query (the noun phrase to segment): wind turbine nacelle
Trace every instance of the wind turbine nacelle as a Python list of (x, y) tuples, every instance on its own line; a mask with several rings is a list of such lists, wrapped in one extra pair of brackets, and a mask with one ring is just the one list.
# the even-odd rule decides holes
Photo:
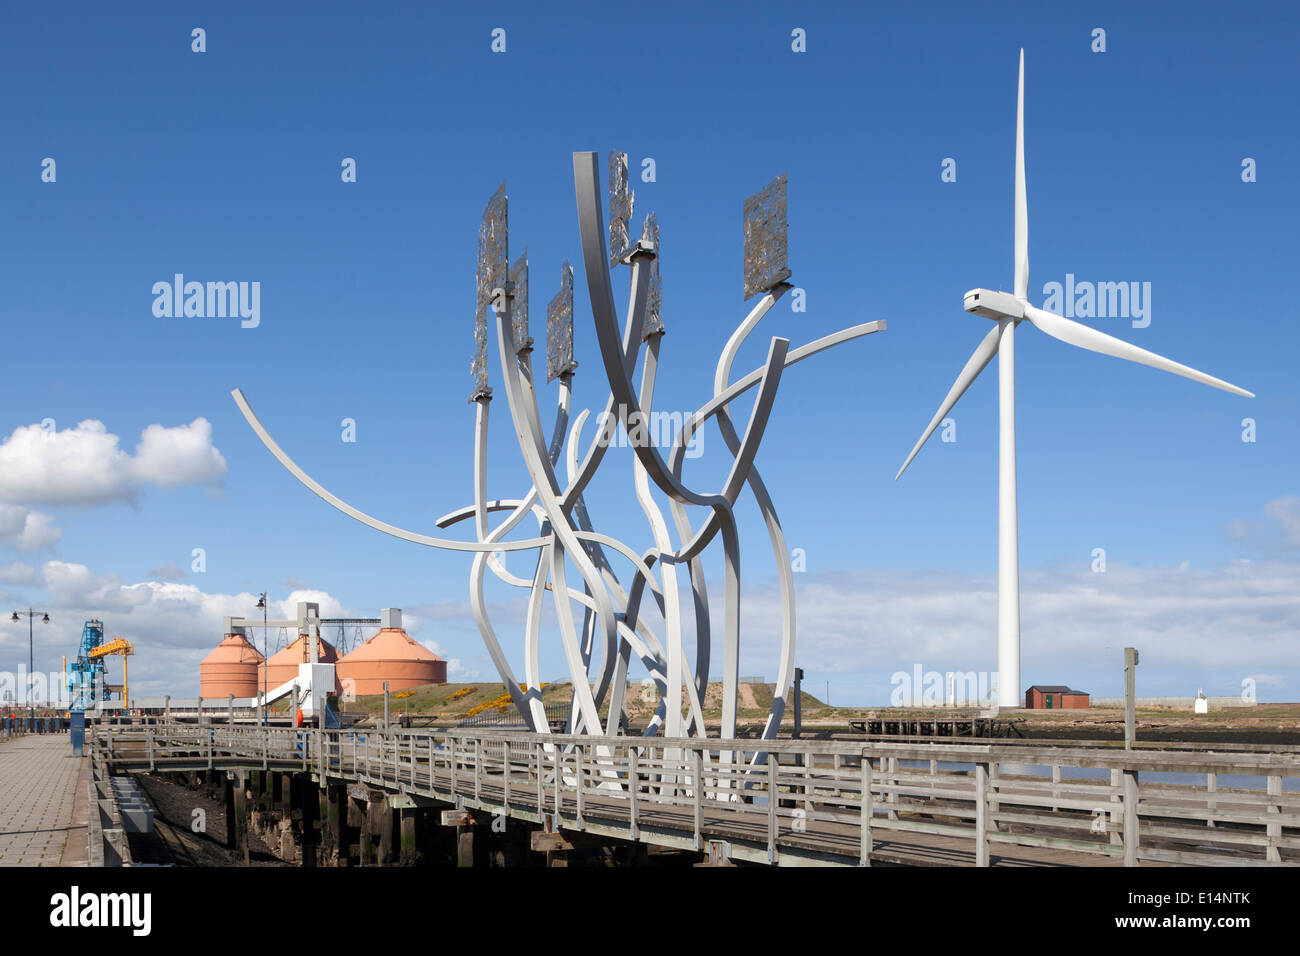
[(974, 289), (967, 292), (964, 297), (964, 309), (971, 313), (995, 320), (1008, 319), (1018, 321), (1025, 317), (1026, 302), (1016, 298), (1013, 294), (985, 289)]

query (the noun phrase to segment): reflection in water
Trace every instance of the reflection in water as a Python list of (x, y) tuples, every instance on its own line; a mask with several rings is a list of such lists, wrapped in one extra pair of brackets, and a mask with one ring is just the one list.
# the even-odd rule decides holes
[[(1140, 781), (1147, 782), (1188, 785), (1204, 787), (1208, 781), (1205, 774), (1181, 772), (1141, 772)], [(1219, 774), (1215, 785), (1220, 789), (1233, 788), (1266, 790), (1267, 777)], [(1016, 775), (1051, 778), (1052, 768), (1048, 765), (1022, 764), (1000, 761), (998, 765), (1000, 776)], [(1094, 780), (1110, 781), (1110, 770), (1105, 768), (1083, 768), (1061, 767), (1061, 781), (1067, 783), (1072, 780)], [(973, 764), (939, 761), (939, 770), (958, 771), (973, 771)], [(1300, 792), (1300, 777), (1284, 777), (1282, 783), (1284, 791)], [(928, 761), (908, 760), (899, 760), (900, 767), (929, 769)]]

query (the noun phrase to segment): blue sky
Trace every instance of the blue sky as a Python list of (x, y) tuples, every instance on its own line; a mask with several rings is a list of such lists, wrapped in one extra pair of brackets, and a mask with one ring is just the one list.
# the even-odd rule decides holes
[[(805, 314), (780, 302), (739, 355), (737, 373), (760, 364), (773, 334), (799, 345), (851, 324), (885, 318), (889, 330), (820, 355), (787, 372), (758, 462), (793, 547), (803, 548), (800, 663), (836, 703), (884, 702), (895, 670), (994, 669), (997, 368), (991, 366), (955, 409), (956, 442), (932, 440), (899, 483), (891, 479), (988, 324), (960, 308), (969, 287), (1010, 288), (1016, 59), (1025, 47), (1031, 302), (1054, 280), (1150, 282), (1151, 325), (1094, 317), (1082, 321), (1256, 392), (1251, 401), (1062, 344), (1025, 326), (1016, 337), (1024, 683), (1076, 683), (1105, 695), (1119, 692), (1119, 646), (1138, 641), (1151, 694), (1232, 693), (1251, 675), (1269, 700), (1300, 697), (1297, 321), (1291, 286), (1297, 253), (1296, 12), (1287, 6), (945, 5), (865, 10), (854, 4), (685, 5), (504, 4), (480, 14), (453, 5), (374, 13), (349, 5), (167, 5), (0, 16), (0, 190), (7, 371), (0, 385), (0, 435), (52, 419), (58, 432), (94, 419), (131, 454), (148, 425), (175, 429), (205, 418), (224, 469), (201, 447), (133, 466), (96, 492), (96, 457), (78, 479), (19, 480), (21, 443), (12, 444), (0, 497), (63, 531), (0, 545), (6, 603), (49, 607), (55, 623), (38, 634), (37, 670), (55, 670), (91, 613), (143, 647), (131, 670), (146, 692), (195, 692), (198, 660), (218, 638), (220, 614), (252, 610), (248, 595), (316, 589), (353, 614), (401, 605), (414, 615), (413, 629), (474, 679), (494, 679), (466, 605), (469, 559), (388, 539), (334, 512), (285, 474), (243, 422), (228, 393), (239, 385), (287, 452), (337, 495), (395, 524), (428, 532), (435, 517), (471, 501), (473, 408), (468, 402), (476, 227), (491, 191), (508, 181), (512, 257), (528, 245), (536, 338), (563, 259), (579, 262), (570, 155), (574, 150), (626, 150), (634, 172), (637, 223), (652, 208), (661, 223), (665, 326), (657, 408), (691, 411), (709, 397), (716, 355), (747, 308), (741, 297), (741, 201), (782, 171), (789, 175), (791, 281), (808, 293)], [(262, 322), (153, 316), (151, 287), (178, 272), (198, 281), (260, 281)], [(773, 675), (770, 556), (756, 508), (741, 508), (747, 594), (745, 672)], [(611, 455), (589, 501), (595, 521), (644, 548), (650, 539), (632, 499), (630, 454)], [(494, 404), (489, 496), (514, 497), (527, 487), (503, 400)], [(577, 407), (600, 405), (605, 397), (580, 267), (576, 287)], [(714, 430), (688, 473), (700, 488), (717, 484), (730, 460)], [(0, 671), (26, 660), (26, 635), (0, 628)], [(519, 592), (491, 591), (504, 623), (519, 613)], [(342, 158), (357, 160), (357, 183), (340, 182)], [(655, 159), (656, 182), (635, 178), (644, 157)], [(793, 28), (807, 30), (807, 53), (791, 52)], [(192, 28), (206, 29), (207, 52), (191, 52)], [(1106, 549), (1107, 574), (1092, 573), (1093, 548)], [(43, 158), (57, 161), (57, 182), (41, 182)], [(506, 53), (490, 52), (495, 27), (506, 29)], [(1090, 51), (1095, 27), (1106, 29), (1106, 53)], [(341, 441), (342, 419), (355, 419), (357, 442)], [(559, 677), (563, 664), (553, 639), (546, 664)], [(1257, 182), (1241, 181), (1245, 157), (1257, 161)], [(1244, 417), (1256, 419), (1257, 441), (1242, 442)], [(956, 160), (956, 182), (941, 182), (943, 159)], [(206, 571), (191, 571), (192, 549), (205, 549)]]

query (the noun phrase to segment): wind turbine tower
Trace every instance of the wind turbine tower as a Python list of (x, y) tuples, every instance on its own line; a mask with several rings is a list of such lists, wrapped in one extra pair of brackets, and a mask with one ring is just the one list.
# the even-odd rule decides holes
[(1014, 197), (1014, 293), (977, 288), (965, 293), (963, 307), (967, 312), (993, 320), (996, 324), (981, 341), (894, 479), (900, 477), (942, 420), (994, 356), (998, 356), (999, 389), (998, 620), (998, 703), (1000, 707), (1020, 707), (1020, 645), (1014, 367), (1014, 339), (1016, 326), (1024, 321), (1050, 336), (1071, 345), (1156, 368), (1246, 397), (1255, 397), (1251, 393), (1229, 383), (1170, 360), (1079, 323), (1031, 305), (1028, 301), (1028, 223), (1024, 145), (1024, 50), (1020, 51), (1017, 103)]

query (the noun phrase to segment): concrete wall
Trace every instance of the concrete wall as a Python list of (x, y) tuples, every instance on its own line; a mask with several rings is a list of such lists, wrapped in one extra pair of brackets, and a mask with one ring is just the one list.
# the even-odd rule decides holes
[[(1139, 697), (1134, 700), (1139, 707), (1163, 707), (1192, 711), (1196, 697)], [(1255, 707), (1258, 701), (1254, 700), (1245, 701), (1239, 697), (1208, 697), (1210, 710), (1218, 710)], [(1091, 706), (1098, 708), (1123, 708), (1126, 702), (1121, 698), (1093, 698)]]

